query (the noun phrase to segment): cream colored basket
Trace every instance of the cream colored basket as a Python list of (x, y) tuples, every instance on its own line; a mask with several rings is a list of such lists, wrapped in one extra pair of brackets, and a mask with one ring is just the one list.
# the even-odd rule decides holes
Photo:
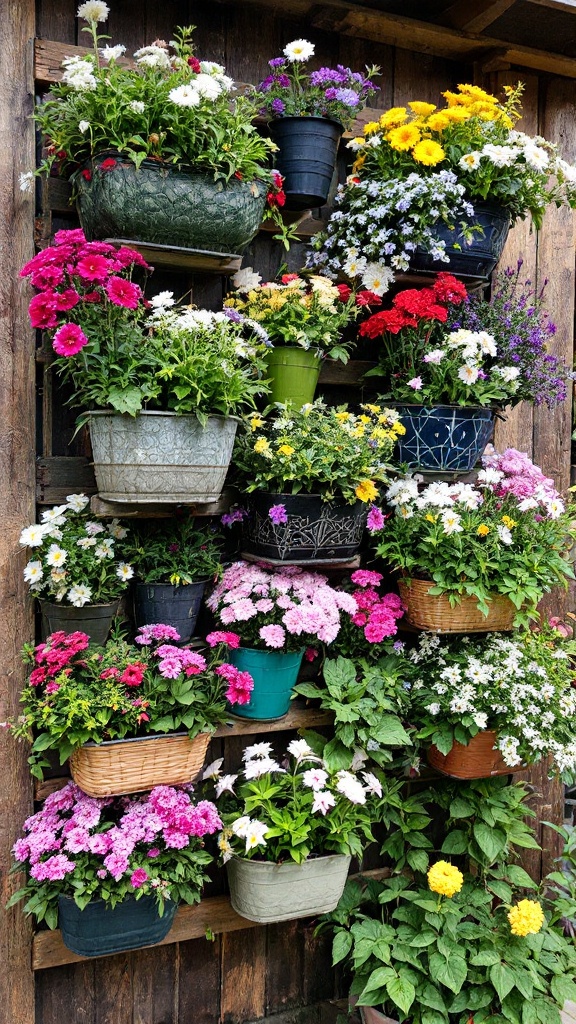
[(201, 733), (191, 741), (186, 734), (166, 735), (109, 741), (98, 744), (89, 743), (79, 748), (70, 756), (70, 767), (73, 780), (88, 796), (103, 797), (122, 795), (149, 790), (158, 785), (171, 785), (186, 784), (195, 780), (203, 766), (210, 737), (209, 733)]
[(507, 596), (495, 594), (489, 602), (489, 612), (486, 617), (478, 608), (476, 598), (472, 596), (463, 596), (460, 603), (451, 608), (447, 595), (430, 595), (429, 590), (435, 585), (430, 581), (413, 579), (409, 581), (398, 580), (398, 584), (400, 597), (406, 608), (406, 619), (409, 624), (419, 628), (445, 634), (454, 633), (469, 633), (512, 630), (516, 609)]

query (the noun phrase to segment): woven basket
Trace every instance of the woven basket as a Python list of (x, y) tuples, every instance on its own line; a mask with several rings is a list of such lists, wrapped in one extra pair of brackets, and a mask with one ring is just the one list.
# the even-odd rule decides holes
[(201, 733), (191, 741), (186, 734), (164, 735), (124, 740), (106, 741), (100, 744), (87, 743), (70, 756), (70, 769), (73, 780), (90, 797), (103, 797), (122, 795), (149, 790), (158, 785), (170, 785), (187, 784), (195, 779), (203, 766), (206, 752), (211, 736), (207, 733)]
[(490, 600), (488, 616), (484, 615), (477, 607), (477, 599), (472, 596), (463, 596), (459, 604), (451, 608), (447, 595), (429, 595), (428, 590), (435, 585), (430, 581), (414, 579), (409, 581), (398, 580), (400, 598), (406, 607), (406, 621), (412, 626), (445, 634), (454, 633), (469, 633), (512, 630), (516, 609), (507, 596), (495, 594)]
[(454, 742), (453, 747), (447, 755), (442, 754), (433, 744), (427, 751), (427, 758), (429, 765), (442, 774), (451, 777), (461, 779), (477, 779), (509, 774), (524, 770), (525, 766), (521, 764), (514, 767), (507, 766), (499, 750), (494, 749), (497, 733), (492, 730), (484, 730), (476, 734), (467, 746)]

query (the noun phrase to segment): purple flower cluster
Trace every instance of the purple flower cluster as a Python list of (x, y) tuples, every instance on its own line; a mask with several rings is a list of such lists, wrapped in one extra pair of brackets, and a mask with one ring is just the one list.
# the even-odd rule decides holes
[(150, 860), (155, 861), (154, 878), (166, 877), (178, 862), (178, 855), (169, 851), (199, 848), (199, 840), (206, 835), (214, 833), (223, 826), (213, 803), (203, 800), (195, 804), (186, 789), (160, 785), (144, 796), (98, 799), (87, 796), (75, 783), (71, 782), (47, 798), (41, 811), (28, 818), (24, 824), (25, 836), (14, 843), (13, 854), (18, 862), (27, 865), (30, 877), (37, 882), (58, 882), (68, 878), (74, 884), (86, 881), (93, 876), (118, 882), (129, 877), (133, 888), (140, 888), (151, 876)]
[(340, 120), (347, 128), (351, 125), (355, 115), (378, 88), (369, 78), (342, 65), (338, 65), (333, 69), (325, 67), (307, 73), (302, 69), (300, 61), (293, 61), (286, 57), (278, 57), (268, 61), (271, 71), (260, 83), (257, 92), (265, 98), (260, 114), (274, 118), (285, 116), (320, 116)]

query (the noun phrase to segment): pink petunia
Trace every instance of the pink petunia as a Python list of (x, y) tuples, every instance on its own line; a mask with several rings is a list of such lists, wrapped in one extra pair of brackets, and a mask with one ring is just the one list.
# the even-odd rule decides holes
[(373, 571), (360, 569), (351, 574), (351, 581), (357, 585), (362, 587), (373, 586), (378, 586), (383, 577), (380, 573)]
[(56, 332), (53, 339), (53, 349), (58, 355), (70, 357), (77, 354), (84, 346), (88, 344), (89, 340), (79, 326), (70, 322), (61, 326)]
[(120, 307), (137, 310), (142, 295), (141, 290), (137, 285), (120, 277), (111, 277), (105, 287), (106, 294), (112, 303)]
[(132, 887), (136, 889), (142, 887), (148, 879), (149, 877), (146, 871), (142, 868), (137, 868), (132, 874), (130, 880)]
[(369, 532), (375, 532), (381, 530), (383, 527), (385, 522), (385, 518), (381, 510), (377, 506), (372, 506), (368, 513), (367, 520), (367, 528)]
[(229, 647), (233, 649), (239, 648), (240, 644), (240, 637), (236, 633), (229, 631), (214, 631), (206, 636), (206, 640), (210, 647), (214, 647), (220, 643), (224, 643)]

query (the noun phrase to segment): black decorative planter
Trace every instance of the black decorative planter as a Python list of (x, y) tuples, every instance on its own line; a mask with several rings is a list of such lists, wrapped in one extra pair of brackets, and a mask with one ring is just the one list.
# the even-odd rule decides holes
[[(309, 561), (347, 561), (356, 553), (360, 545), (366, 521), (367, 505), (359, 501), (352, 505), (339, 501), (330, 502), (322, 501), (319, 495), (298, 495), (264, 492), (255, 492), (248, 498), (249, 517), (244, 521), (242, 549), (244, 553), (275, 561), (298, 563)], [(274, 524), (269, 515), (270, 508), (282, 504), (286, 510), (287, 523)]]
[(465, 240), (460, 222), (452, 232), (443, 222), (433, 228), (438, 239), (446, 242), (446, 252), (450, 259), (449, 264), (434, 259), (423, 249), (418, 246), (410, 261), (410, 269), (428, 273), (432, 272), (447, 271), (460, 278), (486, 280), (495, 268), (502, 254), (510, 226), (510, 218), (508, 212), (500, 205), (479, 202), (474, 205), (474, 215), (470, 218), (461, 218), (471, 225), (481, 225), (484, 235), (475, 234), (470, 245)]
[(321, 117), (304, 117), (282, 117), (269, 123), (271, 134), (279, 149), (275, 157), (276, 168), (285, 178), (283, 189), (286, 195), (286, 209), (291, 210), (301, 210), (322, 206), (327, 200), (335, 167), (339, 142), (344, 128), (339, 122)]
[(228, 182), (214, 181), (212, 174), (176, 167), (146, 158), (137, 169), (132, 161), (116, 151), (100, 154), (83, 168), (91, 177), (87, 180), (80, 172), (74, 178), (80, 222), (88, 239), (118, 238), (220, 253), (239, 254), (258, 232), (266, 200), (266, 186), (261, 182), (246, 182), (233, 178)]
[(429, 408), (423, 406), (398, 403), (388, 403), (394, 407), (406, 431), (404, 435), (398, 438), (395, 457), (400, 463), (406, 463), (409, 467), (429, 470), (466, 472), (472, 470), (493, 432), (494, 414), (491, 409), (483, 407), (438, 406)]
[(132, 897), (127, 897), (113, 908), (108, 908), (102, 900), (91, 901), (82, 911), (71, 897), (60, 896), (58, 903), (58, 921), (64, 944), (75, 953), (87, 957), (104, 955), (155, 944), (163, 939), (170, 930), (178, 905), (168, 899), (165, 903), (163, 917), (159, 916), (155, 896), (144, 896), (137, 900)]
[(169, 624), (178, 631), (183, 642), (189, 641), (194, 632), (207, 580), (201, 582), (176, 586), (169, 584), (155, 584), (137, 583), (135, 587), (134, 604), (135, 623), (137, 627), (157, 623)]

